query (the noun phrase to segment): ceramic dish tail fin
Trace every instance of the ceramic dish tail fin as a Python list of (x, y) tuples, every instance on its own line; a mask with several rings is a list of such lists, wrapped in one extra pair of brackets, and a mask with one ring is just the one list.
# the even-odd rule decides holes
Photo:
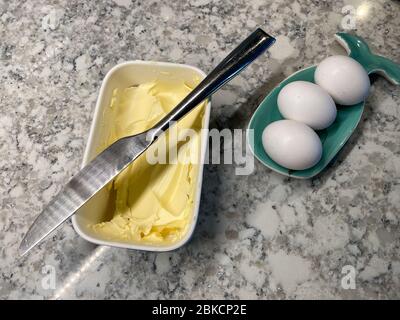
[(342, 33), (336, 33), (335, 36), (336, 40), (345, 48), (349, 56), (358, 61), (366, 70), (369, 73), (367, 74), (376, 73), (386, 78), (390, 82), (396, 85), (400, 85), (400, 65), (394, 62), (389, 59), (379, 55), (373, 54), (369, 48), (366, 42), (361, 38), (357, 36), (346, 33), (340, 32)]

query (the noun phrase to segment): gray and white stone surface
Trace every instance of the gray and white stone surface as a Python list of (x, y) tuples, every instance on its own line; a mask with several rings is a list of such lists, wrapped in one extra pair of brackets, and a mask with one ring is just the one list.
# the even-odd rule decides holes
[[(354, 23), (352, 32), (364, 37), (374, 51), (400, 63), (400, 4), (396, 1), (331, 1), (251, 0), (216, 1), (206, 0), (182, 1), (34, 1), (0, 0), (0, 290), (0, 299), (47, 299), (190, 298), (303, 299), (400, 298), (400, 90), (381, 78), (377, 78), (367, 102), (363, 120), (333, 165), (313, 180), (294, 180), (274, 173), (256, 161), (254, 173), (248, 176), (237, 176), (233, 165), (209, 165), (205, 168), (199, 220), (192, 241), (180, 249), (170, 253), (151, 253), (96, 246), (80, 238), (68, 222), (24, 259), (17, 256), (18, 246), (23, 235), (41, 209), (79, 168), (101, 82), (108, 70), (119, 62), (136, 59), (187, 63), (208, 71), (232, 48), (259, 25), (279, 39), (272, 49), (214, 97), (210, 125), (217, 128), (246, 128), (251, 115), (264, 96), (283, 79), (298, 69), (309, 66), (332, 54), (345, 52), (334, 42), (333, 34)], [(342, 287), (343, 269), (347, 264), (354, 268), (356, 289), (346, 289)], [(349, 4), (355, 11), (348, 21)], [(49, 274), (55, 274), (55, 283), (50, 282)]]

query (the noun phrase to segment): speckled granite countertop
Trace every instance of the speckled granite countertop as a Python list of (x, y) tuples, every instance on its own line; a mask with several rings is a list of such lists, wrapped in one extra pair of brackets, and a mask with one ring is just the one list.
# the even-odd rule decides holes
[[(191, 242), (175, 252), (157, 254), (94, 246), (80, 238), (69, 222), (27, 257), (17, 259), (17, 247), (24, 233), (42, 207), (79, 168), (100, 84), (107, 71), (118, 62), (136, 59), (190, 63), (208, 72), (231, 49), (258, 25), (278, 38), (275, 47), (213, 98), (211, 127), (245, 128), (258, 103), (277, 83), (297, 69), (314, 64), (329, 55), (343, 51), (334, 43), (333, 34), (354, 21), (347, 21), (342, 7), (356, 9), (354, 31), (367, 40), (374, 51), (400, 62), (400, 4), (396, 1), (291, 1), (287, 0), (221, 1), (200, 0), (175, 2), (115, 0), (86, 3), (75, 1), (0, 1), (0, 176), (0, 298), (263, 298), (400, 298), (400, 90), (381, 78), (375, 82), (366, 106), (364, 119), (336, 162), (318, 178), (306, 181), (293, 180), (273, 173), (256, 161), (252, 176), (236, 176), (232, 165), (208, 165), (205, 170), (199, 222)], [(342, 288), (342, 268), (347, 265), (354, 267), (356, 290)]]

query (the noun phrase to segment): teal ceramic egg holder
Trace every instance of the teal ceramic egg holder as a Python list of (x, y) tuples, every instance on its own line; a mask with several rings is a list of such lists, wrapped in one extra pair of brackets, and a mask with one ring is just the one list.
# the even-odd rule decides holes
[[(262, 140), (262, 132), (266, 126), (275, 121), (284, 119), (278, 110), (277, 99), (280, 90), (287, 84), (294, 81), (305, 81), (314, 82), (314, 73), (317, 66), (311, 66), (295, 73), (281, 82), (278, 86), (273, 89), (266, 98), (262, 101), (253, 115), (248, 126), (248, 130), (254, 130), (253, 135), (247, 134), (249, 144), (254, 156), (266, 166), (271, 169), (281, 174), (295, 178), (304, 179), (313, 177), (320, 173), (335, 157), (347, 141), (356, 128), (361, 118), (364, 108), (365, 102), (349, 106), (343, 106), (337, 105), (337, 118), (331, 126), (324, 130), (316, 131), (320, 138), (322, 143), (323, 151), (321, 160), (314, 166), (305, 170), (292, 170), (282, 167), (271, 159), (266, 153), (263, 147)], [(396, 85), (400, 85), (400, 66), (387, 58), (373, 54), (364, 40), (356, 36), (345, 33), (337, 33), (335, 36), (337, 41), (345, 48), (349, 56), (357, 61), (364, 67), (368, 74), (376, 73), (384, 77), (390, 82)]]

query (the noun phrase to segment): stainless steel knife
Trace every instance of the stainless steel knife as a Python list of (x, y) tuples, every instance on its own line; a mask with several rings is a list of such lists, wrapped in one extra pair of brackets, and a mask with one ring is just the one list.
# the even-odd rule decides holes
[(140, 134), (123, 138), (111, 145), (77, 173), (53, 199), (36, 219), (21, 242), (19, 250), (21, 255), (25, 254), (70, 217), (83, 205), (149, 147), (163, 132), (167, 130), (170, 124), (181, 119), (200, 103), (210, 96), (244, 69), (249, 64), (259, 56), (275, 42), (274, 38), (258, 28), (235, 49), (182, 101), (168, 114), (151, 129)]

